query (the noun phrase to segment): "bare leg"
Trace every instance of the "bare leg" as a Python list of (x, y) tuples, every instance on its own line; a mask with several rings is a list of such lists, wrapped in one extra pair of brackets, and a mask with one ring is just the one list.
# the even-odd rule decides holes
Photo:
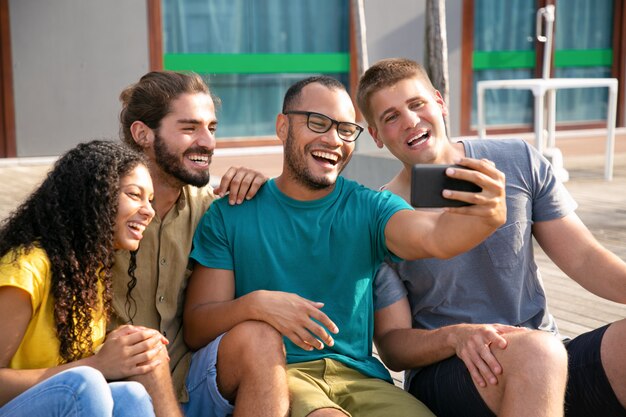
[(183, 417), (182, 411), (177, 400), (175, 395), (169, 367), (169, 363), (164, 348), (158, 357), (163, 360), (160, 365), (153, 371), (147, 374), (131, 377), (129, 380), (140, 382), (151, 396), (156, 416), (157, 417)]
[(485, 388), (477, 387), (481, 395), (489, 407), (500, 417), (520, 416), (551, 417), (563, 416), (565, 389), (567, 381), (567, 353), (560, 340), (550, 334), (539, 331), (512, 333), (505, 336), (509, 343), (506, 349), (502, 350), (495, 349), (494, 353), (504, 370), (497, 385), (489, 385)]
[(626, 408), (626, 350), (623, 349), (626, 344), (626, 320), (621, 320), (610, 325), (604, 335), (601, 346), (601, 357), (603, 366), (608, 379), (616, 395), (622, 406)]
[(237, 417), (248, 416), (263, 417), (268, 416), (287, 416), (289, 409), (289, 396), (285, 365), (285, 354), (282, 336), (271, 325), (258, 321), (248, 321), (238, 325), (225, 334), (219, 346), (217, 364), (217, 381), (218, 387), (223, 396), (235, 405), (233, 416)]

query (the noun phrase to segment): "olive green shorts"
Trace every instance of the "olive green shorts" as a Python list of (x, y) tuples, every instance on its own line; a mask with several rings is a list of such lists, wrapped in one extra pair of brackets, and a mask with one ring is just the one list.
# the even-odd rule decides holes
[(287, 368), (288, 381), (291, 398), (291, 417), (304, 417), (316, 410), (324, 408), (332, 408), (340, 410), (348, 416), (369, 417), (389, 417), (400, 416), (423, 417), (434, 417), (427, 407), (411, 395), (387, 381), (366, 376), (355, 370), (337, 361), (330, 359), (324, 359), (315, 361), (290, 364)]

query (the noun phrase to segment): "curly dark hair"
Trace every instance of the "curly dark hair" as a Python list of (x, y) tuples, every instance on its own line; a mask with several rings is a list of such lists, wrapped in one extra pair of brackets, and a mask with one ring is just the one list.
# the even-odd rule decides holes
[[(145, 156), (122, 144), (109, 141), (98, 140), (80, 144), (60, 157), (39, 188), (32, 193), (27, 199), (0, 224), (0, 257), (15, 249), (23, 248), (28, 253), (35, 247), (39, 247), (45, 251), (50, 261), (52, 281), (51, 291), (55, 301), (54, 314), (57, 336), (60, 341), (60, 354), (63, 362), (71, 362), (93, 353), (91, 322), (100, 307), (97, 282), (101, 281), (104, 289), (103, 300), (104, 313), (108, 319), (111, 308), (111, 268), (113, 264), (114, 244), (114, 228), (118, 206), (120, 179), (129, 173), (140, 164), (146, 165)], [(17, 250), (13, 261), (17, 261)]]

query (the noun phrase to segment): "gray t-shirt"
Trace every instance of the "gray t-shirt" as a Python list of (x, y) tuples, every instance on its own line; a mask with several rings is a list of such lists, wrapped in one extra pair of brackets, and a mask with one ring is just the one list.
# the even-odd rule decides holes
[(557, 326), (547, 308), (545, 293), (539, 271), (534, 260), (531, 227), (534, 222), (547, 221), (564, 217), (576, 209), (576, 204), (565, 188), (555, 177), (550, 164), (532, 147), (522, 140), (463, 140), (467, 157), (491, 159), (506, 176), (507, 222), (492, 235), (472, 250), (447, 260), (429, 259), (382, 264), (375, 279), (375, 309), (381, 309), (394, 303), (408, 294), (413, 320), (413, 328), (431, 329), (462, 323), (498, 323), (545, 330), (558, 334)]

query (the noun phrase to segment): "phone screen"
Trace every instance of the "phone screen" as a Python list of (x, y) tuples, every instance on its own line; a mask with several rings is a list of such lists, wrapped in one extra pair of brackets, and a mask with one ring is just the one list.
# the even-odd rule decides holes
[(447, 176), (445, 172), (448, 167), (453, 167), (461, 169), (471, 169), (463, 166), (453, 165), (417, 164), (412, 167), (411, 192), (411, 205), (414, 207), (453, 207), (466, 206), (471, 204), (461, 201), (444, 198), (441, 192), (445, 189), (472, 192), (481, 192), (482, 188), (471, 182), (452, 178)]

